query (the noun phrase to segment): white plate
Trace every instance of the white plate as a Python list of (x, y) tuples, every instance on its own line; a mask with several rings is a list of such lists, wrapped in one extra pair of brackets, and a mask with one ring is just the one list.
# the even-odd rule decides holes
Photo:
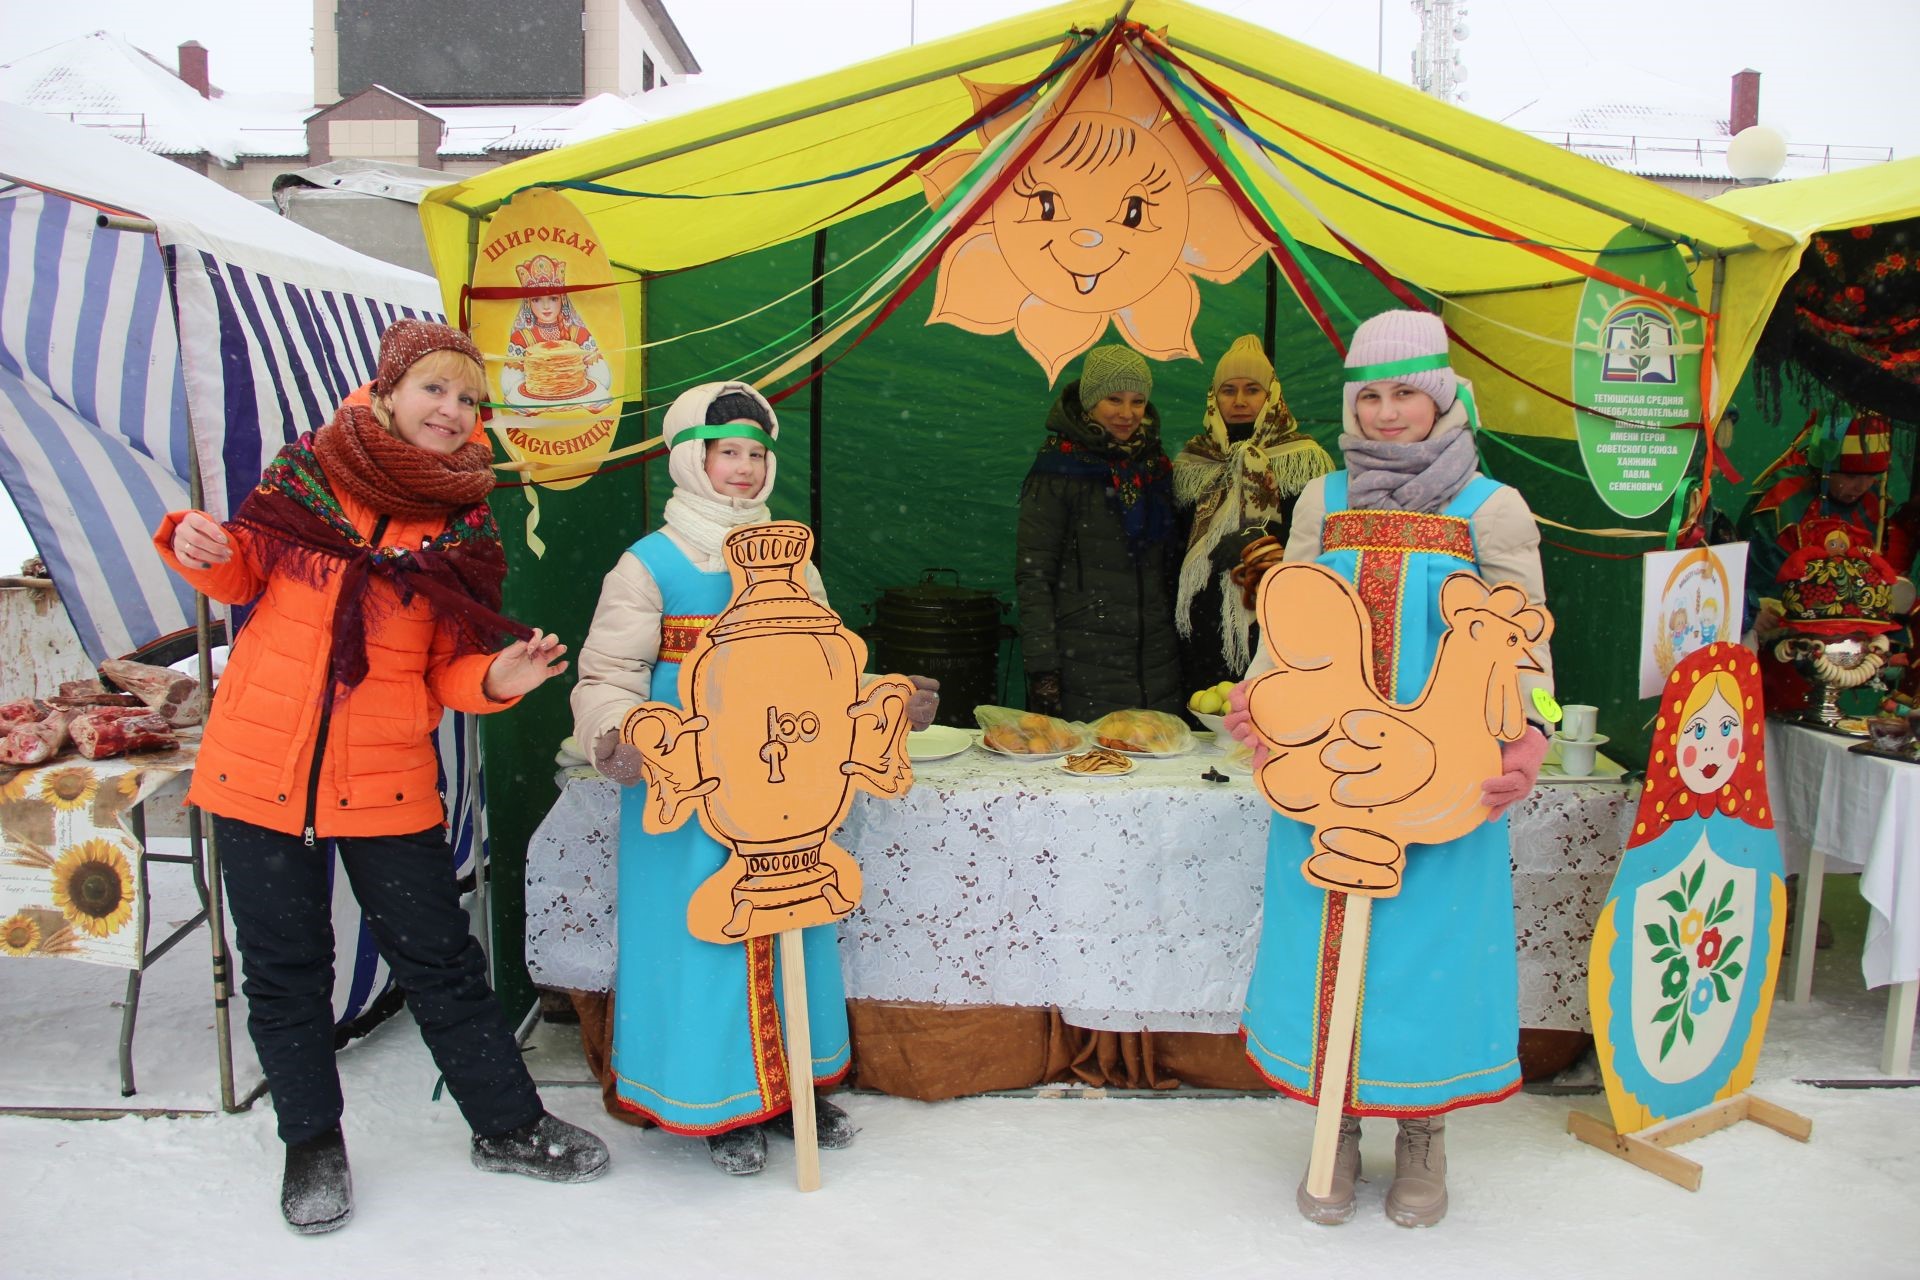
[(936, 724), (908, 734), (906, 741), (909, 760), (915, 763), (926, 763), (950, 758), (967, 750), (973, 744), (973, 735), (957, 727)]
[(1195, 748), (1191, 743), (1186, 747), (1178, 751), (1164, 752), (1134, 751), (1122, 748), (1106, 748), (1137, 759), (1169, 759), (1191, 754)]
[(979, 744), (983, 750), (1004, 758), (1020, 761), (1039, 761), (1058, 760), (1069, 754), (1077, 753), (1087, 749), (1086, 745), (1080, 745), (1070, 749), (1045, 753), (1010, 752), (988, 744), (983, 739)]
[[(1058, 760), (1057, 766), (1061, 771), (1077, 778), (1094, 779), (1108, 779), (1129, 777), (1134, 770), (1131, 766), (1124, 771), (1109, 773), (1083, 773), (1070, 768), (1067, 761), (1064, 757)], [(1081, 754), (1077, 752), (1068, 754)]]

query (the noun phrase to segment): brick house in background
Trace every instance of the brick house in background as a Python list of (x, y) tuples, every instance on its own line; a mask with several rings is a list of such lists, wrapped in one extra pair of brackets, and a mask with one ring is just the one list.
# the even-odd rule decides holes
[(179, 46), (177, 71), (108, 32), (95, 32), (0, 66), (0, 99), (94, 127), (173, 160), (253, 199), (266, 200), (281, 174), (346, 159), (397, 163), (464, 177), (522, 156), (638, 124), (688, 105), (642, 100), (691, 98), (685, 79), (701, 69), (661, 0), (314, 0), (313, 94), (226, 95), (212, 82), (210, 51), (195, 40)]

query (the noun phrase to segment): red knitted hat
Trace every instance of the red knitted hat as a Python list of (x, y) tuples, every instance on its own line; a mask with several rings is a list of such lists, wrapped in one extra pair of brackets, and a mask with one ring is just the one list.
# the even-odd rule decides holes
[(378, 366), (372, 388), (375, 395), (389, 394), (413, 364), (430, 352), (443, 349), (457, 351), (467, 356), (484, 369), (484, 361), (479, 349), (466, 333), (446, 325), (415, 319), (401, 319), (388, 327), (382, 336)]

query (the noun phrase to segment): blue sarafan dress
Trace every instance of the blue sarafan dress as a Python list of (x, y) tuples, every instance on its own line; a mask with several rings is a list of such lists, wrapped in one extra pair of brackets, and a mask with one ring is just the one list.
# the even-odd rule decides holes
[[(1504, 1098), (1518, 1089), (1518, 983), (1507, 823), (1504, 817), (1445, 844), (1408, 847), (1401, 893), (1373, 904), (1353, 1066), (1343, 1107), (1351, 1114), (1414, 1117)], [(1445, 625), (1438, 612), (1441, 583), (1451, 572), (1479, 571), (1470, 519), (1501, 485), (1477, 477), (1439, 514), (1347, 509), (1347, 473), (1337, 471), (1325, 479), (1326, 519), (1318, 561), (1354, 583), (1371, 618), (1373, 683), (1394, 702), (1417, 699), (1427, 681)], [(1299, 868), (1311, 851), (1311, 827), (1275, 814), (1270, 829), (1263, 928), (1241, 1028), (1250, 1060), (1274, 1087), (1293, 1097), (1315, 1103), (1347, 898), (1308, 884)]]
[[(754, 1123), (791, 1109), (775, 938), (763, 937), (725, 946), (697, 939), (688, 931), (686, 911), (695, 889), (723, 865), (728, 852), (692, 816), (675, 831), (652, 836), (643, 829), (644, 783), (622, 792), (612, 1070), (620, 1103), (673, 1133), (705, 1136)], [(659, 658), (652, 672), (651, 699), (680, 707), (680, 663), (732, 596), (729, 574), (697, 570), (666, 534), (656, 530), (630, 548), (659, 586), (664, 601)], [(816, 1087), (837, 1083), (850, 1069), (850, 1042), (835, 926), (819, 926), (803, 931), (813, 1076)]]

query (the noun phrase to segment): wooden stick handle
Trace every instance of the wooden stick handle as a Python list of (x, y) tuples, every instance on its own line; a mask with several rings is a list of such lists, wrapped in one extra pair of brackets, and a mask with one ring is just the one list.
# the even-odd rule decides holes
[(812, 1072), (812, 1062), (802, 930), (789, 928), (778, 934), (789, 1085), (795, 1146), (797, 1187), (802, 1192), (819, 1190), (821, 1182)]
[(1343, 1106), (1347, 1091), (1356, 1029), (1360, 983), (1365, 971), (1372, 897), (1348, 893), (1345, 897), (1345, 917), (1336, 964), (1335, 988), (1329, 1018), (1325, 1054), (1318, 1083), (1315, 1125), (1306, 1188), (1313, 1197), (1324, 1199), (1330, 1196)]

